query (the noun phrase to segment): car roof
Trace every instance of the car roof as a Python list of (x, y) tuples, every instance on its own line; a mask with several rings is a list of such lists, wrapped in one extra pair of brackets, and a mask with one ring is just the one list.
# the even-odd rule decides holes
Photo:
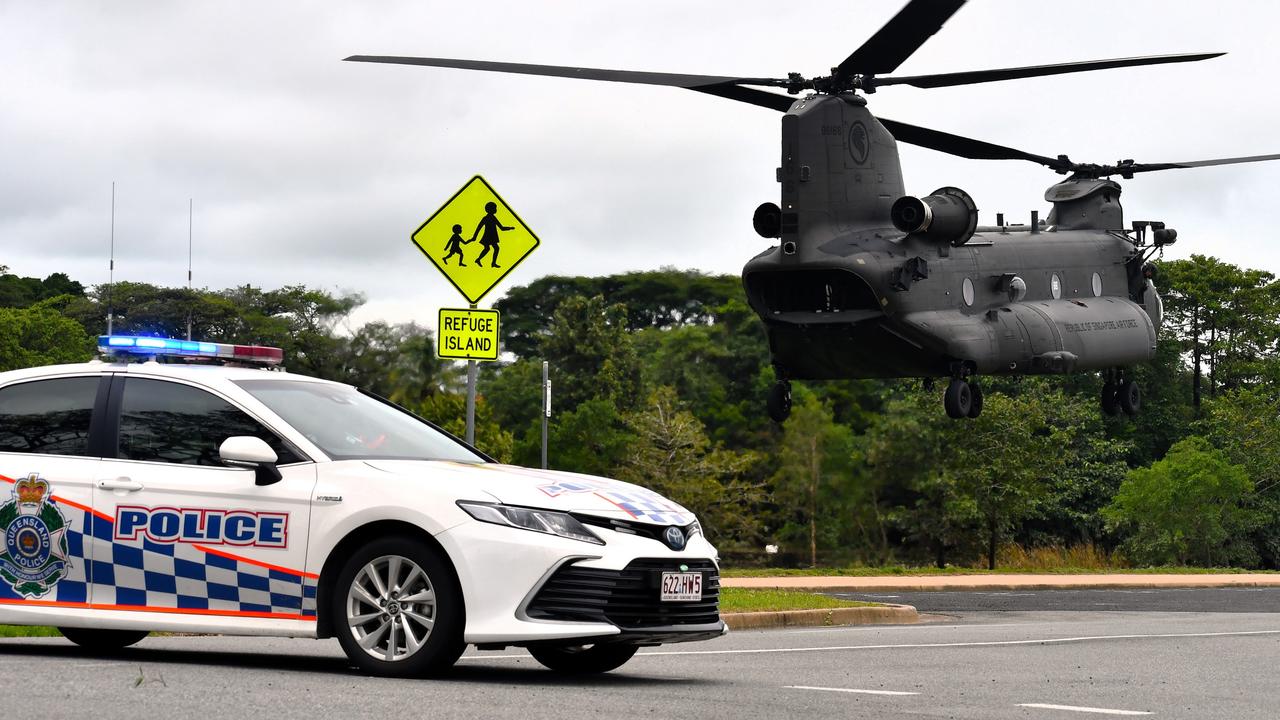
[(263, 379), (319, 383), (337, 385), (342, 384), (308, 376), (248, 366), (234, 365), (143, 362), (133, 362), (93, 360), (85, 363), (42, 366), (0, 373), (0, 384), (16, 380), (37, 379), (43, 377), (126, 372), (133, 375), (192, 380), (204, 384), (213, 384), (222, 381), (233, 381)]

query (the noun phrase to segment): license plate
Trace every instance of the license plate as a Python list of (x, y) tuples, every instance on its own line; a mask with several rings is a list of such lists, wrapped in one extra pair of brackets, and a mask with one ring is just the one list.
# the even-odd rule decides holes
[(703, 575), (699, 572), (664, 572), (661, 577), (660, 602), (684, 602), (701, 600), (702, 592)]

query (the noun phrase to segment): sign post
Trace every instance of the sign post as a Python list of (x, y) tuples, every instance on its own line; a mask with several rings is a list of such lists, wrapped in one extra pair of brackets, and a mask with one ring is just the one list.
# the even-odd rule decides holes
[[(540, 244), (537, 236), (481, 176), (475, 175), (411, 235), (412, 242), (468, 301), (470, 309), (441, 309), (438, 330), (438, 358), (468, 360), (465, 441), (474, 445), (475, 395), (479, 361), (497, 361), (499, 353), (498, 311), (478, 309), (478, 302)], [(478, 242), (479, 248), (468, 247)]]
[(549, 376), (549, 364), (546, 360), (542, 362), (542, 370), (543, 409), (541, 421), (542, 436), (541, 457), (541, 469), (548, 469), (548, 424), (551, 413), (551, 388)]

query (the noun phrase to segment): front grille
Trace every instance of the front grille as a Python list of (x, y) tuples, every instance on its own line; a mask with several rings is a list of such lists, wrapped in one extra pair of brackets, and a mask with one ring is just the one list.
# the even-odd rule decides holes
[[(671, 526), (665, 525), (656, 525), (649, 523), (583, 514), (571, 513), (576, 519), (585, 524), (599, 527), (630, 535), (648, 538), (668, 546), (664, 536), (665, 532)], [(683, 532), (687, 541), (693, 538), (692, 531), (696, 523), (691, 523), (683, 526), (678, 526)], [(680, 551), (683, 547), (673, 549)]]
[[(532, 618), (553, 620), (607, 622), (626, 628), (631, 628), (710, 624), (718, 622), (719, 575), (716, 566), (708, 559), (637, 559), (620, 571), (589, 568), (569, 564), (555, 572), (539, 591), (527, 608), (527, 615)], [(703, 590), (701, 600), (694, 602), (663, 602), (659, 600), (661, 572), (681, 572), (680, 565), (688, 566), (688, 571), (703, 572)]]

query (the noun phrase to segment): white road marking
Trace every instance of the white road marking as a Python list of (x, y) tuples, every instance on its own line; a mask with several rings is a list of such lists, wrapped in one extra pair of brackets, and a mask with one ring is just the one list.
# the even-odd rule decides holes
[[(1259, 630), (1255, 631), (1234, 631), (1220, 632), (1108, 635), (997, 641), (982, 641), (939, 643), (913, 643), (807, 647), (685, 651), (654, 651), (638, 653), (635, 657), (660, 656), (726, 655), (749, 654), (766, 654), (891, 649), (917, 649), (959, 647), (974, 647), (1065, 644), (1108, 640), (1194, 638), (1280, 635), (1280, 630)], [(459, 659), (463, 660), (489, 659), (491, 660), (532, 658), (530, 654), (505, 654), (501, 655), (470, 655)]]
[(1056, 710), (1098, 714), (1132, 716), (1149, 715), (1154, 714), (1150, 712), (1090, 707), (1037, 703), (1026, 703), (1017, 705), (1020, 707)]
[(919, 693), (913, 692), (880, 690), (860, 689), (825, 687), (815, 686), (784, 686), (784, 688), (791, 689), (849, 693), (860, 694), (895, 696), (904, 696), (919, 695)]

